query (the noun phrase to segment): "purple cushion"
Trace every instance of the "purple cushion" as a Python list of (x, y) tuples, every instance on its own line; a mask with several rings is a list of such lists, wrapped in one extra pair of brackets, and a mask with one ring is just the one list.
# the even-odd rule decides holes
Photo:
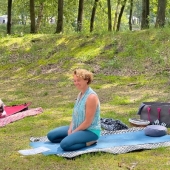
[(163, 136), (167, 134), (167, 128), (163, 126), (159, 125), (150, 125), (148, 126), (144, 129), (145, 135), (154, 137), (158, 137)]

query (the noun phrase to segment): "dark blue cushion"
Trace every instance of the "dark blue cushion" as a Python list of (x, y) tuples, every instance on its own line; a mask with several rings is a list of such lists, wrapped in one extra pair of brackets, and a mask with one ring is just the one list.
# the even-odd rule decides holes
[(148, 126), (144, 129), (145, 133), (145, 135), (154, 137), (158, 137), (163, 136), (167, 134), (167, 128), (163, 126), (159, 125), (150, 125)]

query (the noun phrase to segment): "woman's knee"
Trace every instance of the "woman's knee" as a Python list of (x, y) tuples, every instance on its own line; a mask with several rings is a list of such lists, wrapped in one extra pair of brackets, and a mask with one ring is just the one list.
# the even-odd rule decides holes
[(52, 132), (50, 131), (47, 135), (48, 140), (53, 143), (54, 141), (54, 136)]
[(60, 143), (60, 146), (63, 150), (68, 151), (70, 146), (68, 141), (67, 141), (63, 139)]
[(53, 143), (60, 142), (63, 138), (67, 136), (68, 126), (61, 126), (63, 127), (59, 127), (52, 130), (47, 133), (47, 137), (49, 140), (50, 141)]

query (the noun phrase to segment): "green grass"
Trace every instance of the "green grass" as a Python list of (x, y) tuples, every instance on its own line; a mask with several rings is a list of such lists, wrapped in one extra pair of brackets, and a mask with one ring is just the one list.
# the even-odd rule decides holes
[(15, 170), (53, 169), (58, 170), (73, 169), (88, 170), (109, 170), (130, 169), (134, 165), (137, 170), (157, 169), (162, 170), (169, 169), (169, 148), (161, 148), (153, 150), (148, 150), (117, 155), (106, 153), (85, 154), (73, 160), (66, 159), (56, 156), (45, 156), (41, 155), (29, 156), (21, 156), (17, 150), (30, 148), (28, 139), (32, 136), (42, 136), (46, 135), (48, 131), (57, 126), (69, 124), (75, 99), (77, 96), (78, 92), (74, 87), (72, 81), (72, 71), (76, 68), (85, 68), (91, 70), (94, 74), (95, 79), (91, 86), (98, 93), (101, 103), (101, 117), (107, 117), (120, 120), (129, 126), (128, 119), (136, 116), (137, 111), (140, 104), (145, 101), (170, 101), (169, 92), (170, 88), (169, 84), (170, 62), (169, 58), (170, 52), (169, 48), (170, 44), (170, 33), (169, 29), (151, 30), (128, 32), (93, 34), (56, 35), (48, 34), (3, 36), (0, 40), (0, 98), (8, 105), (23, 103), (31, 101), (32, 103), (31, 107), (43, 107), (43, 113), (37, 116), (25, 118), (21, 120), (0, 128), (0, 155), (1, 169), (4, 170), (10, 169)]

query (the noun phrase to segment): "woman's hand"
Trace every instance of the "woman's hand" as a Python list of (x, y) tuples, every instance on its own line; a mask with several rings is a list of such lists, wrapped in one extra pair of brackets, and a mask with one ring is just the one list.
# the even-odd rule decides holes
[(72, 132), (72, 131), (69, 127), (68, 134), (69, 136)]
[(71, 121), (68, 131), (68, 135), (70, 135), (72, 132), (72, 123)]

